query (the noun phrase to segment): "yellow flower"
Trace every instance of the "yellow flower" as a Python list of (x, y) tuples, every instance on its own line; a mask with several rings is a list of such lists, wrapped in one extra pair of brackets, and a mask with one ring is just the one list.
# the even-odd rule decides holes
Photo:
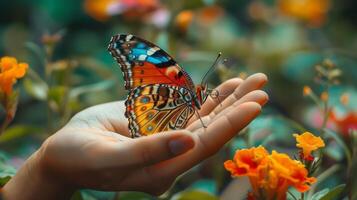
[(311, 156), (311, 152), (325, 146), (324, 141), (319, 137), (314, 136), (312, 133), (308, 132), (304, 132), (302, 135), (294, 134), (293, 135), (296, 139), (297, 143), (296, 146), (302, 149), (304, 159), (306, 159), (311, 160), (312, 154)]
[(288, 16), (294, 17), (303, 21), (307, 21), (310, 25), (315, 26), (321, 26), (324, 22), (326, 18), (326, 16), (330, 6), (330, 1), (328, 0), (278, 0), (278, 7), (281, 13)]
[(1, 58), (0, 63), (1, 72), (0, 73), (0, 90), (4, 93), (8, 95), (10, 95), (12, 91), (14, 83), (15, 84), (17, 80), (17, 79), (22, 78), (25, 74), (28, 68), (28, 64), (26, 63), (18, 63), (16, 59), (17, 58), (9, 57), (6, 56)]

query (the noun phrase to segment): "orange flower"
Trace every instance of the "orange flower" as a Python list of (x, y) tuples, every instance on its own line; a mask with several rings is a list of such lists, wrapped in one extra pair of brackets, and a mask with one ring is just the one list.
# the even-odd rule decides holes
[(288, 16), (294, 17), (301, 20), (306, 21), (311, 25), (314, 26), (321, 26), (324, 22), (326, 18), (326, 15), (329, 9), (330, 5), (330, 1), (328, 0), (278, 0), (278, 7), (281, 13)]
[(258, 176), (258, 169), (262, 164), (264, 160), (268, 155), (268, 153), (264, 147), (260, 146), (259, 147), (248, 149), (238, 150), (235, 155), (233, 159), (234, 160), (229, 160), (224, 163), (225, 168), (229, 171), (230, 171), (233, 177), (238, 176)]
[(350, 97), (349, 99), (350, 95), (348, 93), (344, 93), (340, 96), (340, 100), (341, 104), (346, 106), (350, 103), (349, 102)]
[(312, 92), (311, 88), (308, 86), (304, 86), (303, 89), (303, 95), (306, 96), (310, 95)]
[(224, 14), (224, 12), (222, 8), (218, 6), (207, 6), (209, 7), (205, 7), (199, 10), (198, 15), (198, 19), (201, 23), (202, 24), (208, 25), (214, 23), (220, 17)]
[(1, 58), (0, 63), (1, 70), (0, 75), (0, 90), (4, 93), (8, 95), (10, 95), (12, 91), (13, 87), (13, 86), (16, 82), (17, 79), (22, 78), (25, 74), (28, 67), (28, 63), (18, 63), (16, 59), (16, 58), (6, 56)]
[(176, 16), (175, 21), (176, 26), (178, 27), (180, 31), (185, 32), (186, 32), (191, 23), (193, 19), (194, 15), (193, 11), (189, 10), (186, 10), (182, 11)]
[(308, 177), (308, 171), (302, 163), (296, 160), (292, 160), (288, 155), (273, 151), (270, 156), (264, 147), (258, 147), (256, 148), (238, 150), (235, 155), (233, 161), (229, 160), (224, 163), (225, 168), (229, 171), (233, 177), (240, 176), (248, 176), (253, 190), (247, 195), (251, 199), (259, 199), (274, 200), (272, 199), (282, 200), (286, 199), (287, 190), (290, 186), (295, 187), (298, 191), (303, 192), (309, 189), (309, 185), (317, 180), (312, 177)]
[(110, 10), (110, 8), (113, 8), (120, 3), (119, 2), (118, 0), (85, 0), (84, 3), (84, 8), (87, 14), (99, 21), (104, 21), (109, 19), (111, 15)]
[(204, 26), (208, 26), (214, 23), (224, 14), (224, 10), (221, 7), (217, 6), (208, 6), (200, 9), (194, 10), (184, 10), (179, 13), (175, 18), (175, 26), (178, 27), (179, 31), (183, 32), (184, 33), (186, 32), (193, 21), (197, 21), (199, 25)]
[(328, 101), (329, 96), (328, 92), (325, 92), (325, 91), (321, 93), (320, 99), (325, 102)]
[(265, 17), (269, 17), (269, 13), (270, 11), (269, 9), (263, 2), (259, 1), (251, 1), (250, 6), (249, 4), (248, 11), (249, 15), (252, 19), (259, 20), (263, 20), (267, 18)]
[(136, 18), (140, 18), (145, 19), (146, 16), (154, 11), (158, 10), (158, 9), (160, 6), (160, 2), (157, 0), (121, 0), (121, 4), (124, 9), (123, 12), (122, 12), (125, 17), (134, 19)]
[(311, 152), (325, 146), (324, 141), (319, 137), (314, 136), (312, 133), (308, 132), (304, 132), (302, 135), (294, 134), (293, 135), (296, 139), (297, 143), (296, 147), (302, 148), (303, 155), (304, 159), (311, 160), (312, 157)]
[(259, 147), (247, 149), (240, 150), (236, 151), (236, 152), (232, 162), (232, 160), (227, 160), (224, 164), (224, 168), (225, 166), (226, 170), (230, 171), (232, 176), (234, 177), (241, 176), (248, 176), (250, 180), (251, 185), (253, 189), (253, 191), (258, 191), (259, 189), (259, 183), (263, 177), (261, 177), (261, 171), (266, 165), (267, 161), (266, 159), (269, 155), (265, 148), (261, 146), (259, 146)]
[[(277, 185), (270, 185), (270, 187), (279, 187), (279, 190), (285, 190), (284, 194), (288, 187), (286, 186), (291, 186), (295, 187), (298, 191), (303, 192), (307, 191), (309, 188), (308, 184), (313, 183), (317, 180), (312, 177), (308, 177), (308, 172), (304, 165), (300, 162), (296, 160), (292, 160), (288, 155), (280, 153), (273, 151), (270, 157), (271, 163), (271, 167), (270, 171), (275, 171), (279, 180), (271, 181)], [(287, 185), (281, 184), (277, 184), (282, 182)]]
[(265, 177), (260, 184), (260, 188), (264, 190), (264, 199), (272, 200), (273, 199), (281, 200), (285, 200), (286, 198), (287, 191), (290, 186), (295, 187), (298, 191), (303, 192), (307, 191), (310, 187), (309, 184), (313, 183), (317, 180), (312, 177), (308, 177), (308, 172), (304, 165), (300, 162), (296, 160), (292, 160), (288, 155), (274, 151), (270, 154), (268, 158), (269, 162), (264, 172)]
[(111, 16), (115, 15), (122, 14), (126, 17), (131, 18), (139, 18), (143, 17), (147, 14), (159, 8), (159, 0), (84, 0), (84, 9), (90, 16), (99, 21), (104, 21), (108, 20)]

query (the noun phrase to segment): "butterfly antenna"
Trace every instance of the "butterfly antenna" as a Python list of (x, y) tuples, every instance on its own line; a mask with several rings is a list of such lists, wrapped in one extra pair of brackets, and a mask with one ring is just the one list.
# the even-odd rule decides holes
[(196, 109), (195, 112), (195, 113), (200, 120), (201, 123), (204, 128), (208, 128), (207, 127), (204, 123), (200, 115)]
[(204, 82), (204, 81), (209, 73), (212, 71), (218, 62), (218, 61), (222, 54), (223, 53), (219, 52), (214, 62), (207, 72), (205, 74), (202, 79), (201, 84), (202, 85), (205, 85), (203, 84)]

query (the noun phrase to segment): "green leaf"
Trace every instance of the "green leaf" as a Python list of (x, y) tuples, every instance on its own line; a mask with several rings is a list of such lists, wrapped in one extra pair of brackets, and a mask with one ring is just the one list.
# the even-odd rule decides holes
[(132, 199), (139, 200), (152, 200), (156, 199), (152, 196), (148, 194), (140, 192), (120, 192), (119, 195), (119, 199), (122, 200), (134, 200)]
[(102, 91), (107, 89), (113, 86), (115, 82), (114, 80), (106, 80), (100, 82), (88, 85), (80, 86), (76, 87), (71, 90), (69, 94), (70, 98), (71, 99), (76, 98), (80, 95), (85, 93), (92, 92)]
[(89, 189), (82, 189), (81, 192), (82, 195), (85, 200), (96, 199), (113, 199), (115, 196), (115, 192), (101, 191)]
[(195, 200), (199, 199), (210, 200), (218, 200), (219, 198), (210, 194), (209, 193), (197, 190), (188, 190), (176, 194), (170, 199), (173, 200)]
[(97, 200), (97, 198), (96, 198), (90, 194), (85, 191), (81, 191), (81, 195), (83, 200)]
[(84, 200), (80, 191), (77, 191), (72, 195), (71, 200)]
[(39, 132), (43, 132), (41, 128), (30, 125), (15, 125), (6, 129), (4, 133), (0, 135), (0, 143), (4, 143), (9, 141), (23, 137), (27, 135), (34, 134), (38, 134)]
[[(71, 200), (89, 200), (106, 199), (113, 199), (107, 195), (107, 197), (103, 197), (103, 195), (101, 196), (97, 196), (96, 197), (95, 192), (98, 192), (100, 191), (89, 190), (79, 190), (77, 191), (72, 195)], [(103, 193), (107, 193), (109, 192), (99, 192), (105, 194)], [(94, 195), (93, 193), (94, 191)]]
[(2, 162), (0, 162), (0, 187), (1, 187), (7, 183), (11, 178), (11, 177), (15, 175), (16, 171), (16, 169), (14, 167), (7, 165)]
[(314, 194), (311, 199), (314, 200), (333, 200), (337, 198), (339, 194), (343, 191), (346, 185), (344, 184), (340, 184), (342, 185), (339, 185), (330, 190), (330, 189), (327, 188), (320, 191)]
[(25, 47), (32, 53), (41, 65), (41, 66), (39, 67), (44, 68), (45, 64), (45, 60), (46, 56), (44, 51), (42, 47), (39, 46), (35, 43), (31, 42), (27, 42), (26, 44), (25, 42)]
[(25, 89), (28, 94), (34, 98), (38, 100), (46, 100), (47, 94), (47, 87), (41, 87), (43, 86), (36, 83), (32, 80), (27, 78), (25, 78), (23, 82), (24, 86)]
[(325, 195), (329, 193), (329, 189), (327, 188), (322, 190), (318, 192), (317, 192), (312, 196), (311, 200), (321, 200)]
[(311, 199), (315, 192), (315, 190), (319, 184), (320, 184), (333, 175), (337, 171), (341, 168), (341, 165), (337, 164), (334, 164), (317, 176), (317, 182), (313, 184), (307, 194), (307, 199)]
[(41, 78), (37, 73), (30, 68), (29, 69), (26, 78), (25, 78), (23, 83), (24, 85), (24, 87), (28, 94), (30, 95), (34, 98), (40, 100), (45, 100), (47, 99), (48, 87), (47, 83), (43, 80)]
[(55, 86), (51, 88), (50, 89), (48, 93), (48, 100), (50, 101), (50, 105), (53, 110), (58, 111), (59, 111), (60, 108), (65, 98), (66, 94), (68, 88), (64, 86)]
[(330, 190), (326, 195), (319, 199), (322, 200), (332, 200), (337, 199), (338, 195), (341, 194), (341, 193), (344, 189), (346, 185), (344, 184), (340, 184), (342, 185), (339, 185)]

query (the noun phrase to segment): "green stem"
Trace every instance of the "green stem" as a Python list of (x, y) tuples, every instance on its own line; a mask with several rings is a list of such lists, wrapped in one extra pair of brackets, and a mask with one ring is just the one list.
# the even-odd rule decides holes
[(48, 92), (46, 100), (47, 106), (48, 131), (50, 133), (52, 132), (54, 127), (53, 122), (53, 114), (51, 108), (49, 97), (49, 92), (51, 88), (51, 77), (52, 71), (50, 67), (51, 67), (53, 52), (53, 47), (50, 45), (45, 45), (45, 51), (46, 55), (45, 62), (45, 80), (48, 86)]
[(329, 116), (328, 111), (328, 105), (327, 100), (325, 103), (324, 101), (323, 108), (323, 121), (322, 125), (320, 129), (321, 134), (324, 135), (326, 134), (324, 134), (325, 132), (324, 130), (326, 127), (328, 119), (328, 114)]
[(320, 100), (316, 94), (312, 92), (309, 96), (310, 96), (313, 101), (317, 106), (318, 107), (321, 109), (323, 109), (323, 107), (321, 105)]
[(307, 199), (311, 199), (318, 185), (324, 181), (324, 180), (328, 178), (338, 170), (339, 170), (340, 166), (341, 165), (335, 164), (320, 174), (317, 178), (317, 182), (313, 185), (311, 187), (307, 195)]
[(300, 198), (300, 200), (304, 200), (304, 194), (306, 193), (302, 192)]
[[(2, 103), (5, 109), (5, 118), (2, 124), (1, 123), (0, 134), (1, 135), (13, 120), (14, 118), (14, 111), (12, 109), (11, 104), (15, 102), (9, 102), (11, 101), (8, 95), (6, 94), (4, 94), (3, 97), (3, 101)], [(18, 99), (14, 100), (17, 101), (17, 100)], [(16, 102), (15, 104), (17, 104)]]
[[(329, 103), (328, 99), (330, 98), (327, 98), (326, 101), (323, 102), (323, 122), (321, 127), (320, 130), (321, 135), (324, 136), (325, 134), (325, 133), (324, 129), (326, 128), (329, 115), (330, 112), (328, 111), (330, 110), (329, 107)], [(325, 87), (326, 87), (325, 90), (328, 94), (329, 90), (330, 87), (328, 82)]]

